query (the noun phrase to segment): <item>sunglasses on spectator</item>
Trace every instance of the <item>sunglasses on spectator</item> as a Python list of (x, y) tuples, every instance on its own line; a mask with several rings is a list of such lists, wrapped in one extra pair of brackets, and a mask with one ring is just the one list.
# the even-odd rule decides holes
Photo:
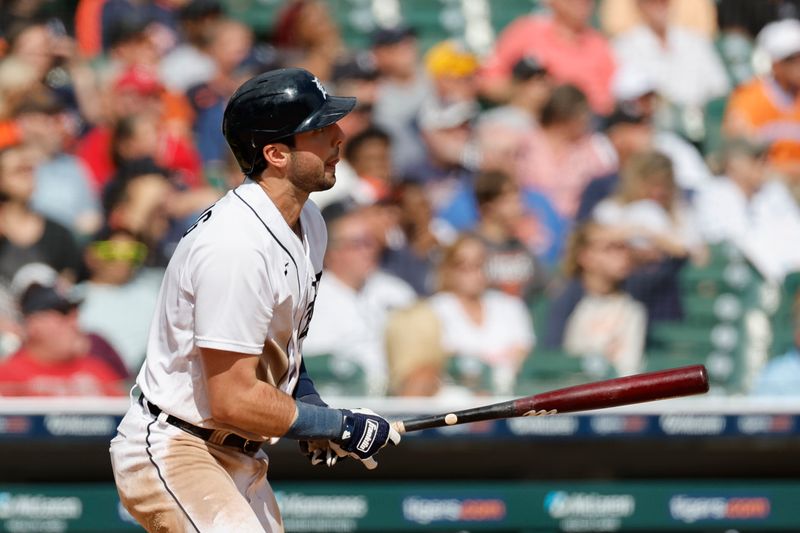
[(136, 241), (122, 241), (106, 240), (104, 241), (96, 241), (91, 243), (91, 248), (98, 258), (104, 261), (123, 261), (134, 264), (139, 264), (143, 262), (147, 254), (147, 247), (143, 243)]

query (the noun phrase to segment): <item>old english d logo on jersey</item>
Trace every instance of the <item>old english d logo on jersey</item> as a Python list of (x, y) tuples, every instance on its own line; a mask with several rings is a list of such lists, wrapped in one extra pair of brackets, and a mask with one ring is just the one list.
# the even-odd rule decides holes
[(311, 283), (311, 287), (307, 305), (300, 323), (299, 330), (300, 330), (299, 337), (301, 339), (305, 338), (308, 333), (310, 323), (313, 316), (314, 309), (319, 283), (323, 273), (320, 270), (315, 276)]
[(378, 422), (371, 419), (367, 419), (364, 433), (360, 441), (357, 445), (357, 449), (362, 452), (367, 453), (369, 450), (373, 442), (378, 429)]

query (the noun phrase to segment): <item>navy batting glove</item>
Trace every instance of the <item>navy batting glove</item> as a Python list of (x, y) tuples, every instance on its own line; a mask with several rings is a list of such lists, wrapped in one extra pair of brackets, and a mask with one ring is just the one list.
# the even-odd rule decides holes
[(368, 469), (373, 469), (378, 465), (373, 456), (390, 441), (395, 445), (400, 442), (400, 435), (389, 423), (386, 419), (367, 409), (357, 409), (352, 411), (348, 410), (342, 410), (344, 417), (343, 431), (341, 438), (336, 440), (332, 446), (341, 456), (348, 455), (363, 462)]

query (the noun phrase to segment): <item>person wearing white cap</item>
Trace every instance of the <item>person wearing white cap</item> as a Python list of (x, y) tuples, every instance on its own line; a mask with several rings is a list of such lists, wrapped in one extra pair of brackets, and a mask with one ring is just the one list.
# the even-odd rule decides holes
[[(684, 190), (695, 190), (704, 183), (711, 179), (711, 174), (703, 158), (694, 146), (679, 135), (662, 127), (657, 115), (660, 98), (657, 92), (657, 82), (647, 71), (627, 66), (618, 69), (612, 83), (612, 91), (618, 106), (635, 115), (641, 116), (641, 123), (650, 126), (648, 148), (654, 149), (668, 156), (673, 165), (677, 184)], [(639, 138), (640, 143), (645, 141)]]
[(769, 154), (769, 164), (792, 182), (800, 180), (800, 93), (800, 21), (792, 18), (767, 24), (760, 32), (756, 40), (757, 48), (771, 61), (771, 70), (767, 75), (750, 81), (735, 90), (730, 99), (723, 125), (723, 132), (729, 136), (744, 136), (758, 141), (771, 143)]

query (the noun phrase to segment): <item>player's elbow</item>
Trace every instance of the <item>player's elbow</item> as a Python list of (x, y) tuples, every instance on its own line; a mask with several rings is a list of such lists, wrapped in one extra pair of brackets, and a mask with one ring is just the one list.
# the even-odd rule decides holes
[(237, 395), (231, 393), (223, 394), (216, 395), (209, 395), (209, 406), (211, 417), (218, 423), (234, 426), (237, 426), (237, 410), (235, 406), (236, 402), (235, 397)]

